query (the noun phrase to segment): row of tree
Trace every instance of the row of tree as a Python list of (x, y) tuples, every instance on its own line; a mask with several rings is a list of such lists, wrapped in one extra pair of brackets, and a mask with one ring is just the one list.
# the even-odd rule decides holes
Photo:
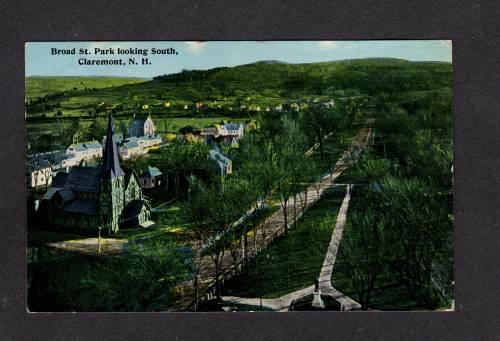
[[(248, 134), (231, 156), (235, 162), (234, 175), (219, 182), (207, 183), (191, 201), (186, 212), (192, 223), (190, 228), (194, 253), (193, 282), (197, 293), (201, 267), (208, 257), (212, 261), (214, 272), (216, 297), (220, 300), (222, 271), (224, 256), (230, 252), (233, 267), (248, 261), (247, 252), (249, 247), (248, 228), (253, 229), (253, 240), (255, 248), (258, 224), (242, 224), (240, 218), (247, 218), (271, 205), (270, 199), (278, 200), (283, 210), (284, 218), (284, 235), (297, 214), (297, 203), (301, 202), (304, 208), (307, 204), (307, 187), (319, 180), (326, 169), (322, 169), (316, 160), (305, 153), (311, 146), (318, 145), (319, 160), (324, 159), (333, 164), (332, 158), (338, 154), (328, 154), (323, 146), (327, 137), (334, 140), (339, 133), (351, 127), (364, 110), (361, 102), (352, 105), (354, 109), (345, 118), (341, 113), (344, 107), (329, 110), (316, 108), (300, 114), (294, 113), (267, 113), (259, 118), (260, 129)], [(265, 225), (261, 223), (262, 232), (265, 236)], [(290, 205), (290, 198), (294, 198), (293, 205)]]
[[(377, 118), (375, 146), (372, 152), (364, 155), (361, 161), (349, 173), (349, 181), (358, 184), (345, 230), (336, 270), (350, 278), (352, 290), (365, 310), (376, 300), (378, 304), (387, 305), (387, 299), (402, 300), (404, 296), (381, 299), (390, 287), (403, 286), (407, 297), (414, 301), (417, 308), (430, 309), (449, 306), (453, 297), (453, 261), (452, 170), (451, 124), (445, 128), (442, 124), (451, 118), (451, 111), (446, 110), (447, 106), (435, 106), (436, 103), (451, 101), (450, 97), (445, 96), (438, 101), (422, 101), (427, 104), (417, 103), (424, 109), (410, 113), (395, 103), (384, 101), (385, 112), (380, 112)], [(437, 118), (433, 123), (422, 120), (422, 116), (431, 111)], [(374, 298), (374, 291), (378, 297)]]

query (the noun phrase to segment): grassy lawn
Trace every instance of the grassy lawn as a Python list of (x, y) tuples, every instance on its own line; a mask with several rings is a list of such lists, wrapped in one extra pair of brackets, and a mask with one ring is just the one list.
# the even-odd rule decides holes
[(276, 298), (296, 290), (312, 285), (319, 275), (328, 245), (330, 241), (339, 208), (345, 193), (345, 187), (339, 187), (326, 194), (304, 214), (295, 227), (291, 227), (288, 234), (279, 238), (265, 250), (258, 255), (255, 265), (250, 265), (239, 275), (226, 283), (223, 293), (230, 296)]

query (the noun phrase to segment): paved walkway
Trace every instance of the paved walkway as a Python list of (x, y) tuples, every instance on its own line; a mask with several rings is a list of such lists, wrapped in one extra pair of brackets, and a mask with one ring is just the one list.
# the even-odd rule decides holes
[(235, 304), (240, 304), (258, 306), (262, 305), (264, 307), (271, 309), (275, 311), (288, 311), (290, 306), (293, 301), (305, 296), (313, 294), (314, 290), (314, 285), (309, 286), (311, 287), (304, 288), (291, 293), (285, 295), (275, 299), (246, 298), (233, 296), (223, 296), (221, 297), (224, 302)]
[(128, 242), (126, 239), (101, 238), (100, 242), (100, 246), (101, 252), (99, 252), (99, 243), (98, 238), (85, 238), (87, 239), (70, 240), (52, 243), (48, 243), (47, 246), (48, 246), (67, 251), (85, 254), (98, 256), (103, 255), (115, 255), (120, 254), (123, 250), (124, 245)]
[[(341, 205), (333, 232), (332, 237), (327, 250), (319, 278), (319, 286), (322, 295), (327, 295), (332, 297), (338, 301), (341, 305), (341, 310), (357, 310), (361, 308), (360, 304), (351, 298), (334, 288), (331, 283), (331, 279), (334, 265), (343, 233), (343, 229), (346, 221), (347, 212), (350, 200), (351, 185), (346, 185), (346, 194)], [(241, 304), (263, 306), (276, 311), (288, 311), (292, 301), (308, 295), (313, 294), (314, 288), (315, 285), (293, 292), (276, 299), (245, 298), (232, 296), (222, 296), (223, 301), (235, 304)]]
[[(369, 121), (352, 140), (351, 148), (343, 153), (331, 171), (327, 173), (317, 182), (307, 187), (307, 203), (305, 200), (304, 191), (301, 196), (296, 196), (297, 203), (294, 216), (294, 206), (295, 200), (292, 195), (288, 201), (288, 226), (291, 227), (294, 221), (300, 218), (305, 211), (321, 197), (323, 193), (334, 186), (334, 180), (346, 170), (351, 164), (355, 160), (359, 157), (361, 151), (369, 142), (372, 128)], [(250, 258), (256, 257), (259, 252), (270, 244), (278, 237), (284, 233), (284, 210), (282, 206), (280, 209), (270, 216), (261, 224), (256, 228), (256, 232), (248, 242), (247, 255)], [(214, 265), (209, 257), (205, 257), (201, 262), (199, 278), (199, 292), (202, 293), (211, 288), (215, 281), (215, 270)], [(193, 286), (191, 282), (185, 282), (179, 288), (179, 292), (182, 296), (170, 309), (176, 311), (185, 309), (193, 303), (195, 295)], [(223, 277), (227, 280), (238, 273), (237, 267), (228, 251), (222, 261), (222, 269)], [(330, 288), (327, 294), (338, 295), (338, 292), (333, 292)]]
[(328, 295), (336, 299), (341, 305), (341, 310), (353, 310), (362, 308), (360, 304), (336, 289), (332, 286), (331, 281), (333, 269), (343, 233), (343, 229), (346, 221), (346, 217), (351, 195), (350, 196), (351, 186), (347, 184), (346, 193), (338, 214), (335, 227), (332, 236), (330, 243), (328, 247), (319, 278), (319, 285), (322, 295)]

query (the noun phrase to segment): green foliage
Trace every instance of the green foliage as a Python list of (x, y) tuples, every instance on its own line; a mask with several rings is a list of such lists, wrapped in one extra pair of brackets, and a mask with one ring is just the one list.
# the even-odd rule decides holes
[(85, 312), (97, 308), (97, 311), (164, 311), (175, 295), (174, 286), (186, 277), (187, 269), (176, 245), (162, 240), (131, 244), (130, 249), (130, 254), (125, 257), (102, 264), (97, 271), (93, 271), (82, 278), (82, 294), (77, 301)]
[(26, 96), (28, 99), (43, 98), (43, 96), (60, 92), (82, 90), (90, 88), (101, 88), (141, 82), (145, 81), (145, 79), (121, 77), (54, 77), (32, 76), (26, 78), (25, 82), (27, 91)]
[(178, 246), (169, 242), (160, 241), (144, 241), (140, 244), (132, 244), (128, 253), (122, 257), (98, 259), (92, 259), (81, 256), (75, 256), (39, 262), (30, 266), (31, 285), (28, 300), (28, 306), (33, 311), (164, 311), (175, 296), (174, 287), (186, 278), (187, 265), (184, 261), (185, 256), (181, 254)]
[(376, 215), (370, 208), (361, 213), (356, 213), (352, 214), (344, 229), (345, 236), (342, 240), (342, 265), (350, 277), (352, 285), (356, 294), (356, 299), (360, 302), (362, 310), (368, 310), (370, 301), (376, 282), (378, 278), (387, 266), (387, 257), (391, 255), (391, 251), (386, 249), (389, 245), (384, 239), (386, 235), (384, 230), (385, 226), (385, 222)]
[(326, 194), (310, 208), (306, 212), (290, 230), (288, 234), (276, 240), (258, 255), (254, 263), (249, 264), (242, 273), (227, 282), (224, 289), (226, 295), (250, 297), (276, 298), (302, 288), (312, 285), (319, 275), (335, 223), (338, 208), (342, 201), (345, 192), (343, 187)]
[(190, 231), (194, 236), (196, 241), (200, 242), (197, 247), (202, 247), (203, 251), (197, 255), (200, 257), (204, 254), (208, 254), (211, 258), (214, 264), (215, 271), (216, 289), (217, 298), (220, 299), (220, 278), (223, 258), (226, 251), (232, 248), (236, 238), (239, 238), (239, 234), (234, 233), (238, 221), (247, 211), (252, 203), (252, 199), (247, 188), (243, 184), (229, 181), (220, 188), (211, 187), (201, 192), (193, 198), (187, 208), (187, 214), (191, 220)]
[[(353, 197), (347, 224), (333, 276), (334, 285), (348, 294), (357, 296), (364, 309), (371, 307), (386, 309), (431, 309), (448, 306), (453, 298), (452, 221), (452, 158), (451, 125), (445, 126), (451, 116), (450, 107), (443, 104), (450, 100), (448, 92), (441, 92), (437, 94), (421, 94), (411, 106), (405, 105), (408, 100), (399, 96), (380, 95), (378, 105), (380, 111), (376, 120), (376, 134), (375, 144), (372, 151), (363, 155), (360, 161), (343, 175), (345, 180), (359, 184)], [(435, 112), (435, 125), (421, 117), (428, 112)]]
[[(221, 180), (207, 159), (208, 147), (178, 138), (147, 157), (127, 162), (137, 171), (150, 164), (159, 167), (165, 179), (157, 193), (159, 198), (188, 199), (178, 215), (158, 214), (159, 223), (168, 226), (188, 217), (191, 224), (184, 227), (194, 243), (205, 248), (193, 248), (191, 263), (186, 266), (173, 244), (136, 244), (125, 258), (30, 264), (31, 285), (29, 302), (33, 308), (64, 310), (112, 310), (119, 311), (162, 310), (173, 299), (173, 287), (187, 275), (197, 280), (200, 256), (209, 255), (214, 262), (218, 280), (223, 253), (230, 252), (235, 260), (240, 256), (235, 246), (252, 225), (236, 223), (256, 201), (263, 205), (271, 198), (280, 200), (288, 215), (287, 198), (299, 194), (331, 166), (342, 150), (348, 146), (350, 133), (369, 116), (375, 118), (375, 145), (342, 178), (360, 185), (355, 193), (333, 278), (341, 290), (358, 298), (364, 309), (371, 307), (395, 308), (390, 302), (404, 296), (410, 307), (434, 308), (447, 305), (453, 297), (452, 227), (451, 63), (419, 63), (388, 59), (372, 59), (296, 65), (272, 62), (200, 71), (189, 71), (158, 77), (150, 81), (103, 88), (73, 83), (58, 85), (51, 90), (27, 89), (41, 94), (27, 96), (28, 136), (37, 149), (49, 150), (66, 145), (76, 132), (86, 140), (101, 140), (105, 133), (105, 114), (111, 111), (121, 118), (120, 131), (125, 131), (127, 119), (144, 105), (158, 118), (158, 126), (165, 132), (197, 133), (197, 127), (223, 120), (257, 119), (256, 130), (247, 131), (238, 149), (225, 150), (234, 163), (233, 175)], [(235, 293), (275, 297), (311, 284), (318, 275), (334, 223), (338, 197), (331, 203), (327, 196), (310, 209), (290, 232), (257, 257), (257, 264), (247, 268), (231, 288)], [(327, 100), (333, 97), (337, 106), (327, 109), (315, 104), (312, 99)], [(297, 98), (311, 101), (299, 111), (291, 110), (290, 103)], [(284, 111), (239, 109), (240, 105), (266, 108), (282, 105)], [(303, 153), (317, 143), (319, 155), (307, 157)], [(200, 100), (204, 105), (195, 112), (192, 104)], [(401, 296), (393, 295), (391, 287), (405, 293)], [(173, 104), (168, 108), (163, 104), (167, 101)], [(60, 110), (62, 117), (53, 116)]]
[(107, 121), (103, 118), (95, 118), (92, 122), (89, 127), (83, 130), (83, 134), (84, 141), (89, 141), (95, 140), (101, 142), (103, 138), (106, 134)]

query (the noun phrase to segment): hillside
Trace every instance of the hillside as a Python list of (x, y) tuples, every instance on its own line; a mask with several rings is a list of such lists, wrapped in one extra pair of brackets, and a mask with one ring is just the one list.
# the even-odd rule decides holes
[[(259, 111), (263, 113), (285, 103), (310, 100), (327, 101), (351, 97), (370, 96), (372, 104), (384, 103), (388, 100), (399, 103), (404, 109), (413, 114), (430, 106), (436, 108), (438, 103), (446, 113), (451, 106), (452, 90), (452, 67), (450, 63), (425, 62), (411, 62), (399, 59), (361, 59), (319, 63), (295, 64), (266, 61), (232, 67), (222, 67), (209, 70), (187, 70), (174, 74), (158, 76), (150, 80), (123, 78), (92, 77), (87, 78), (71, 77), (27, 78), (27, 89), (28, 97), (26, 102), (28, 143), (34, 148), (50, 150), (49, 136), (61, 136), (72, 120), (77, 119), (81, 127), (88, 127), (98, 119), (103, 120), (110, 111), (119, 124), (126, 124), (134, 114), (140, 116), (151, 114), (162, 133), (175, 132), (188, 125), (200, 127), (224, 120), (231, 121), (243, 121), (256, 118)], [(429, 113), (427, 117), (434, 117), (436, 113)]]
[(143, 82), (147, 79), (120, 77), (84, 77), (70, 76), (66, 77), (54, 76), (31, 76), (26, 78), (25, 82), (26, 90), (26, 97), (28, 100), (45, 96), (45, 95), (72, 90), (95, 89), (134, 83)]
[[(216, 107), (221, 106), (220, 112), (230, 107), (239, 108), (241, 104), (265, 107), (279, 104), (284, 101), (309, 97), (334, 97), (353, 96), (361, 94), (370, 95), (385, 93), (402, 93), (408, 91), (426, 91), (452, 87), (452, 64), (431, 62), (413, 62), (397, 59), (362, 59), (332, 62), (301, 64), (293, 64), (260, 62), (228, 68), (224, 67), (200, 71), (183, 70), (181, 73), (159, 76), (149, 81), (135, 80), (134, 84), (119, 85), (121, 81), (130, 83), (131, 79), (99, 78), (81, 80), (77, 78), (51, 78), (48, 84), (56, 84), (61, 92), (34, 100), (35, 94), (44, 94), (41, 80), (28, 78), (27, 88), (28, 98), (32, 99), (27, 108), (28, 118), (40, 117), (43, 113), (45, 118), (53, 117), (57, 111), (61, 111), (63, 116), (73, 116), (88, 117), (113, 108), (115, 112), (136, 111), (147, 105), (147, 110), (162, 115), (185, 115), (184, 106), (199, 101), (211, 106), (217, 100)], [(165, 110), (165, 102), (173, 104)], [(77, 91), (69, 89), (72, 85), (76, 87)]]

